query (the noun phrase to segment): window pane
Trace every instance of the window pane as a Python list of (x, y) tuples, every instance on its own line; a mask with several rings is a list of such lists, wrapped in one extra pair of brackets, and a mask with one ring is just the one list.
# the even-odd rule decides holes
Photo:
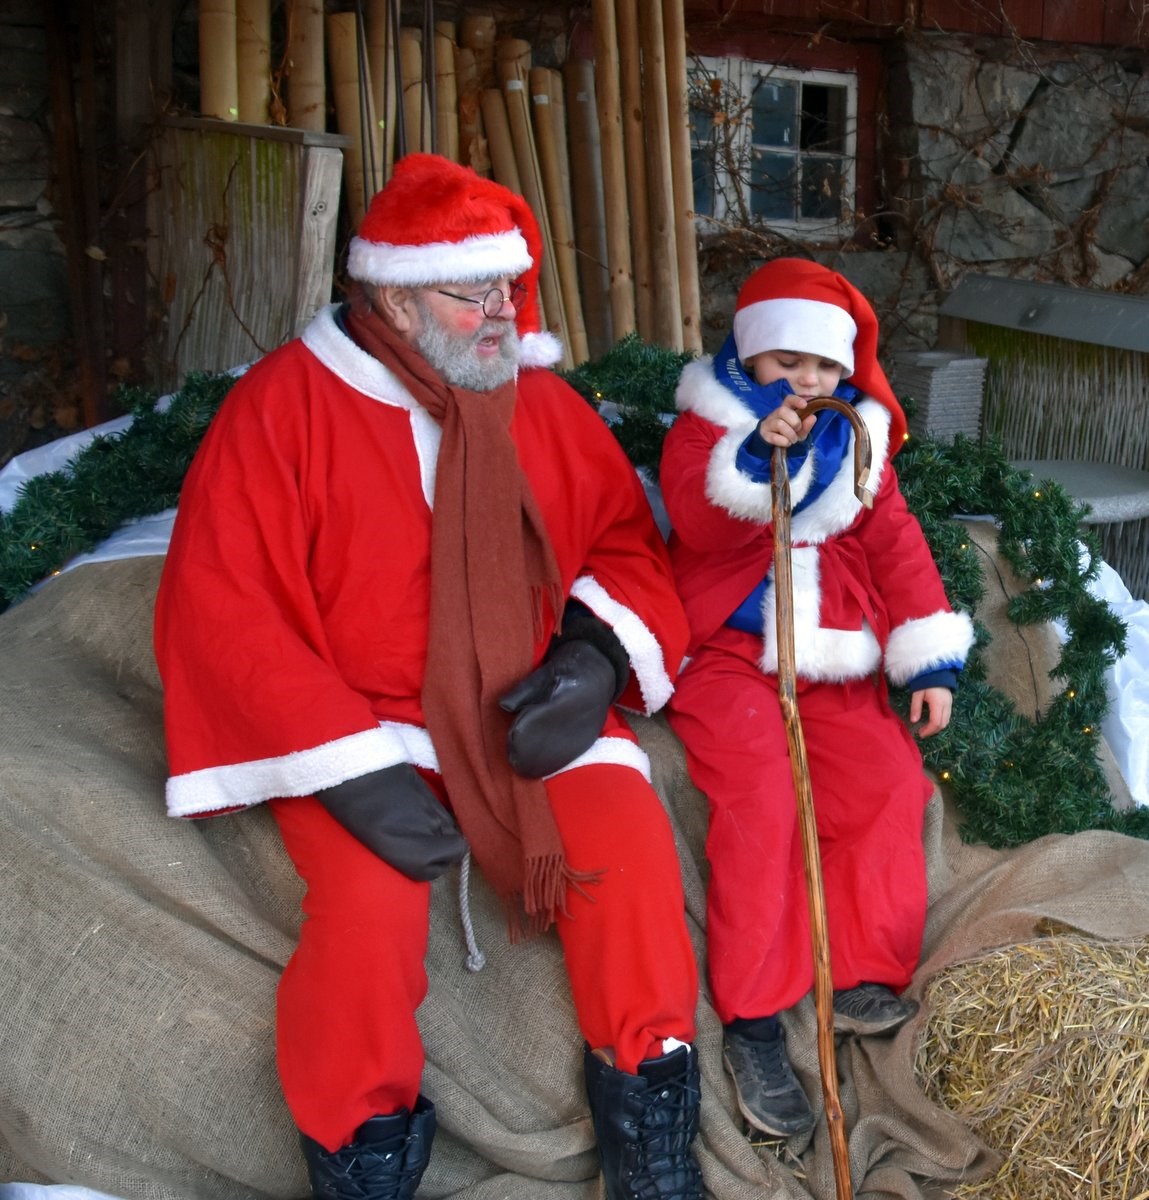
[(690, 110), (691, 132), (692, 140), (697, 143), (709, 143), (713, 137), (714, 127), (714, 120), (713, 111), (692, 104)]
[(757, 145), (797, 148), (797, 84), (779, 82), (758, 76), (752, 98), (752, 142)]
[(715, 181), (713, 152), (707, 148), (693, 147), (691, 153), (691, 159), (693, 183), (693, 206), (697, 215), (714, 216), (715, 190)]
[(751, 161), (750, 211), (752, 215), (766, 219), (793, 219), (795, 215), (795, 171), (797, 163), (795, 156), (754, 151)]
[(841, 216), (841, 193), (843, 164), (841, 159), (811, 158), (803, 156), (801, 170), (800, 216), (804, 218), (817, 218), (837, 221)]
[(715, 124), (713, 111), (699, 105), (692, 105), (690, 110), (691, 130), (691, 157), (694, 211), (699, 215), (714, 216), (715, 178)]
[(836, 86), (802, 84), (801, 101), (800, 149), (840, 154), (846, 151), (846, 133), (847, 92), (845, 88)]

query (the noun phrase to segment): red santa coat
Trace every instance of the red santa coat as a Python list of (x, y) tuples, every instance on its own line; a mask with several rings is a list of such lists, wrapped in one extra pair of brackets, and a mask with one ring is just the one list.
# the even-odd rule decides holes
[[(437, 761), (421, 711), (430, 593), (429, 549), (439, 427), (385, 366), (353, 345), (327, 309), (294, 341), (259, 362), (231, 389), (188, 475), (157, 601), (155, 646), (164, 686), (169, 763), (167, 809), (174, 816), (195, 816), (253, 805), (275, 797), (302, 796), (401, 761), (436, 771)], [(687, 635), (663, 546), (636, 474), (602, 421), (578, 394), (548, 370), (523, 370), (511, 432), (549, 533), (566, 591), (611, 625), (629, 655), (633, 674), (621, 703), (649, 714), (666, 703)], [(620, 717), (612, 715), (602, 738), (568, 769), (590, 763), (620, 763), (650, 774), (645, 757)], [(546, 629), (536, 651), (540, 661), (553, 629)]]
[[(816, 682), (865, 678), (883, 665), (891, 681), (900, 685), (935, 667), (963, 663), (974, 639), (970, 617), (952, 611), (924, 536), (901, 496), (890, 459), (888, 410), (876, 400), (863, 398), (856, 406), (870, 434), (872, 454), (870, 485), (877, 491), (873, 508), (866, 510), (853, 494), (852, 439), (842, 469), (810, 506), (794, 514), (791, 525), (797, 675)], [(680, 412), (663, 445), (661, 487), (673, 530), (670, 546), (676, 581), (689, 617), (691, 653), (718, 630), (771, 569), (773, 550), (771, 485), (748, 478), (736, 465), (737, 450), (758, 423), (753, 411), (715, 378), (709, 358), (686, 366), (675, 398)], [(765, 594), (762, 669), (777, 672), (775, 600), (772, 582)], [(811, 485), (813, 461), (809, 458), (792, 480), (791, 499), (795, 509)]]

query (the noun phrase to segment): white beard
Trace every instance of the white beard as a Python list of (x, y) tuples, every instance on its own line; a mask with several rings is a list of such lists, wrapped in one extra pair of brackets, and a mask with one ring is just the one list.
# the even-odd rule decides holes
[[(420, 298), (416, 297), (416, 304), (422, 323), (422, 329), (415, 341), (417, 348), (431, 366), (451, 385), (473, 391), (493, 390), (512, 380), (517, 372), (521, 354), (521, 343), (512, 323), (494, 319), (486, 319), (470, 337), (449, 333)], [(488, 360), (480, 359), (476, 351), (477, 342), (487, 336), (499, 336), (499, 355)]]

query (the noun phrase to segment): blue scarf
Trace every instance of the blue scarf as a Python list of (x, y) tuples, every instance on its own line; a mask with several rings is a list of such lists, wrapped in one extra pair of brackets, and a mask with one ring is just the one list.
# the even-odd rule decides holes
[[(831, 409), (824, 409), (815, 414), (815, 423), (807, 438), (791, 446), (786, 453), (791, 476), (802, 466), (810, 455), (814, 456), (813, 479), (809, 490), (793, 511), (798, 513), (817, 499), (836, 475), (850, 447), (851, 426), (845, 417)], [(715, 378), (749, 408), (758, 421), (779, 407), (786, 396), (794, 393), (787, 379), (761, 386), (748, 374), (738, 358), (733, 335), (730, 334), (713, 362)], [(833, 393), (835, 397), (854, 404), (859, 396), (857, 389), (842, 382)]]
[[(787, 463), (791, 476), (813, 455), (813, 476), (808, 490), (791, 511), (795, 515), (814, 503), (836, 476), (850, 448), (852, 427), (843, 414), (831, 409), (823, 409), (815, 414), (815, 423), (808, 436), (787, 449)], [(766, 385), (758, 384), (746, 371), (739, 359), (732, 333), (713, 360), (714, 377), (744, 404), (758, 420), (779, 407), (786, 396), (794, 394), (790, 384), (785, 378)], [(761, 634), (763, 626), (761, 604), (766, 585), (763, 579), (725, 623), (748, 632)], [(832, 395), (853, 405), (859, 394), (856, 388), (843, 383), (836, 388)], [(769, 459), (765, 460), (761, 474), (763, 482), (770, 478)], [(756, 437), (755, 432), (744, 443), (739, 457), (747, 450), (747, 443)]]

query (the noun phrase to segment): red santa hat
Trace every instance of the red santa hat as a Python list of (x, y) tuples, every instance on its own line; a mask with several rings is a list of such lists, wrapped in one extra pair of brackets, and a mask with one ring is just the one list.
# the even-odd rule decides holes
[(425, 287), (447, 284), (479, 284), (506, 276), (525, 285), (523, 303), (516, 305), (516, 328), (523, 345), (522, 361), (527, 365), (552, 365), (562, 357), (561, 342), (541, 327), (538, 299), (538, 279), (542, 253), (542, 240), (538, 224), (526, 201), (503, 186), (483, 178), (470, 169), (436, 154), (409, 154), (398, 161), (388, 182), (374, 197), (349, 248), (348, 273), (352, 279), (378, 285)]
[(813, 261), (781, 257), (762, 265), (743, 285), (737, 297), (733, 331), (739, 358), (745, 361), (764, 351), (781, 350), (818, 355), (843, 364), (844, 376), (863, 393), (880, 401), (891, 413), (890, 448), (895, 453), (905, 440), (905, 416), (877, 359), (878, 321), (872, 307), (860, 291), (841, 275)]

